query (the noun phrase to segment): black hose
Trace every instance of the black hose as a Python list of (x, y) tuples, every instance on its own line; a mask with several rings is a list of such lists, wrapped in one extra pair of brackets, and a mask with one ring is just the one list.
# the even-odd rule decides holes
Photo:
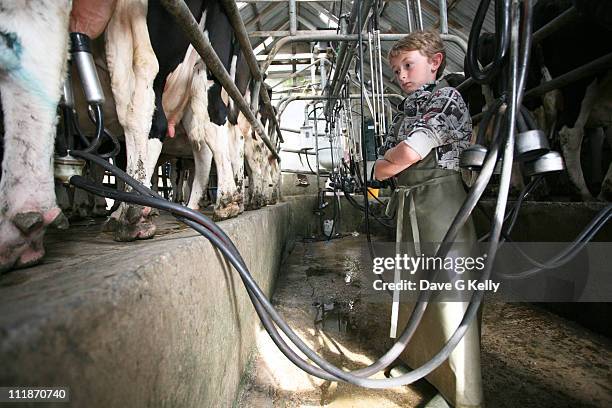
[(96, 126), (96, 131), (94, 140), (91, 142), (87, 148), (82, 151), (89, 153), (94, 152), (99, 148), (101, 143), (104, 132), (104, 123), (102, 110), (100, 104), (93, 104), (92, 107), (93, 111), (96, 121), (95, 120)]
[(466, 58), (466, 72), (478, 83), (483, 84), (490, 83), (499, 72), (504, 62), (508, 47), (509, 39), (510, 17), (510, 0), (495, 0), (496, 40), (496, 46), (495, 55), (491, 63), (481, 70), (478, 65), (478, 45), (480, 34), (489, 6), (491, 0), (482, 0), (477, 10), (470, 32), (468, 43), (468, 48)]
[(594, 236), (612, 217), (612, 205), (608, 205), (598, 213), (596, 217), (590, 222), (574, 241), (558, 254), (553, 257), (549, 260), (543, 263), (535, 260), (521, 250), (517, 247), (522, 256), (530, 262), (535, 267), (527, 270), (512, 274), (499, 272), (496, 275), (508, 280), (524, 279), (541, 272), (544, 270), (557, 268), (565, 264), (574, 258)]
[[(394, 359), (386, 363), (395, 353), (399, 354), (405, 347), (404, 341), (412, 336), (410, 323), (405, 329), (397, 343), (378, 361), (369, 368), (359, 370), (352, 374), (343, 371), (324, 360), (306, 346), (281, 318), (241, 262), (239, 258), (215, 232), (213, 228), (209, 229), (214, 233), (206, 235), (212, 244), (219, 249), (238, 271), (246, 286), (252, 291), (271, 318), (300, 350), (324, 370), (349, 383), (370, 388), (383, 388), (408, 384), (428, 374), (445, 361), (464, 335), (470, 323), (476, 315), (484, 292), (478, 291), (473, 295), (472, 300), (459, 326), (445, 345), (435, 356), (422, 366), (408, 374), (394, 378), (377, 380), (358, 377), (353, 374), (391, 363)], [(507, 188), (500, 188), (500, 195), (492, 232), (493, 239), (489, 248), (492, 256), (488, 259), (480, 281), (484, 281), (490, 275), (491, 267), (497, 247), (503, 212), (499, 215), (499, 208), (505, 208), (512, 159), (514, 122), (516, 95), (516, 58), (513, 58), (513, 77), (511, 93), (508, 142), (505, 149), (501, 184)], [(155, 206), (181, 216), (201, 218), (213, 223), (201, 214), (194, 216), (194, 212), (183, 207), (149, 195), (150, 188), (142, 187), (148, 196), (131, 193), (120, 192), (102, 187), (92, 187), (91, 183), (75, 175), (71, 180), (75, 185), (80, 184), (99, 194), (105, 193), (112, 197), (142, 205)], [(498, 144), (494, 144), (488, 155), (480, 175), (470, 193), (475, 191), (474, 186), (480, 186), (479, 179), (490, 178), (496, 160)], [(462, 210), (469, 207), (470, 202), (476, 194), (470, 194), (444, 238), (453, 237), (453, 226), (458, 230), (457, 226), (461, 220)], [(220, 236), (226, 236), (221, 230)], [(364, 175), (367, 180), (367, 169)], [(518, 32), (518, 26), (513, 28)], [(518, 37), (513, 34), (513, 40)]]
[[(281, 318), (259, 287), (244, 265), (236, 251), (232, 250), (227, 243), (231, 241), (217, 225), (216, 230), (210, 229), (203, 229), (199, 230), (226, 258), (236, 269), (244, 283), (261, 304), (262, 308), (267, 312), (273, 321), (305, 355), (326, 371), (349, 383), (369, 388), (384, 388), (409, 384), (425, 376), (445, 361), (450, 353), (460, 341), (469, 323), (461, 324), (450, 341), (445, 346), (432, 360), (410, 373), (396, 378), (388, 379), (369, 379), (357, 376), (357, 373), (374, 373), (385, 367), (380, 360), (369, 367), (356, 371), (352, 374), (341, 370), (320, 357), (303, 342)], [(71, 184), (96, 194), (122, 201), (129, 202), (140, 205), (154, 207), (168, 211), (179, 217), (202, 220), (207, 224), (214, 224), (205, 216), (187, 208), (167, 201), (159, 197), (126, 192), (122, 192), (97, 185), (79, 176), (72, 176)], [(315, 366), (308, 369), (314, 373), (319, 371)], [(150, 190), (143, 186), (137, 190), (145, 191)], [(475, 312), (470, 316), (466, 314), (469, 319), (474, 318)], [(133, 178), (129, 184), (135, 184)], [(266, 318), (262, 323), (269, 322)], [(276, 340), (282, 340), (277, 335)], [(326, 374), (326, 379), (330, 379)]]
[[(114, 158), (120, 151), (121, 147), (117, 138), (114, 134), (109, 131), (102, 125), (102, 130), (104, 135), (110, 139), (113, 144), (113, 150), (107, 153), (99, 154), (100, 157), (105, 158)], [(90, 120), (96, 125), (96, 130), (98, 127), (98, 118), (102, 117), (101, 110), (98, 114), (97, 110), (92, 109), (89, 104), (88, 115)]]

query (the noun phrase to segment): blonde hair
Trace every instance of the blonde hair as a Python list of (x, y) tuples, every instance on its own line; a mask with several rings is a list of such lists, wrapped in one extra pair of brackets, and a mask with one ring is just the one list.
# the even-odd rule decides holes
[(425, 31), (415, 31), (394, 43), (388, 54), (388, 59), (396, 57), (405, 51), (412, 51), (417, 50), (430, 59), (437, 53), (442, 53), (442, 61), (436, 73), (436, 78), (438, 79), (442, 76), (446, 63), (446, 53), (444, 45), (440, 36), (436, 31), (427, 30)]

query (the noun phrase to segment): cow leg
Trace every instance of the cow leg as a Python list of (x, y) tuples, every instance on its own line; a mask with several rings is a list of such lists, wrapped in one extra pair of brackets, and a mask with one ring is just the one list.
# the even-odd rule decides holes
[[(198, 161), (204, 159), (197, 153), (203, 150), (201, 141), (205, 141), (212, 152), (216, 167), (218, 180), (217, 195), (214, 211), (214, 219), (226, 219), (238, 215), (241, 201), (236, 188), (232, 171), (229, 153), (229, 139), (227, 126), (212, 124), (208, 111), (208, 81), (204, 64), (200, 61), (196, 67), (192, 82), (191, 93), (191, 111), (192, 117), (188, 126), (188, 134), (194, 148), (194, 158), (196, 162), (196, 173), (189, 202), (189, 208), (198, 208), (206, 188), (205, 180), (201, 178), (202, 172), (198, 169)], [(199, 169), (203, 170), (204, 166), (200, 165)]]
[(244, 137), (239, 125), (234, 126), (229, 125), (230, 149), (231, 166), (235, 183), (239, 197), (239, 212), (244, 212)]
[[(158, 71), (158, 64), (151, 45), (146, 24), (147, 0), (134, 1), (119, 0), (108, 26), (106, 44), (107, 63), (111, 79), (111, 84), (116, 105), (118, 119), (124, 130), (127, 156), (127, 173), (146, 186), (150, 186), (151, 168), (157, 160), (158, 152), (155, 145), (151, 148), (154, 157), (149, 158), (149, 135), (155, 102), (153, 87), (153, 81)], [(155, 226), (152, 221), (150, 208), (122, 203), (112, 216), (116, 221), (115, 239), (121, 241), (150, 238), (155, 234)]]
[(194, 160), (194, 169), (190, 169), (190, 173), (194, 174), (189, 194), (184, 191), (186, 181), (187, 167), (183, 166), (180, 187), (183, 191), (183, 199), (188, 202), (188, 207), (195, 210), (203, 210), (206, 206), (206, 195), (213, 155), (206, 143), (206, 127), (207, 119), (206, 104), (192, 111), (192, 107), (186, 110), (183, 119), (183, 123), (192, 147), (192, 152)]
[[(184, 159), (184, 165), (182, 173), (183, 181), (181, 185), (181, 193), (183, 198), (182, 202), (187, 203), (191, 194), (192, 187), (194, 183), (195, 177), (195, 162), (191, 160)], [(212, 164), (212, 152), (210, 152), (210, 160)], [(211, 165), (207, 166), (210, 170)]]
[(70, 1), (49, 1), (36, 2), (14, 1), (0, 1), (0, 91), (4, 116), (4, 153), (0, 186), (0, 273), (15, 267), (24, 267), (38, 262), (44, 255), (43, 238), (47, 225), (65, 219), (56, 204), (53, 174), (53, 156), (57, 106), (66, 69), (68, 39), (67, 35)]
[(261, 150), (261, 146), (257, 143), (256, 135), (253, 133), (245, 139), (245, 155), (247, 167), (247, 172), (249, 179), (249, 188), (247, 197), (246, 210), (254, 210), (262, 207), (265, 202), (263, 193), (264, 179), (264, 175), (262, 174), (263, 166), (263, 155)]
[(229, 129), (227, 125), (220, 126), (210, 122), (206, 124), (206, 141), (212, 152), (217, 173), (217, 196), (214, 211), (214, 219), (221, 220), (237, 216), (240, 212), (240, 207), (242, 203), (242, 199), (237, 189), (232, 168), (230, 156), (230, 140)]
[(584, 134), (584, 127), (587, 121), (594, 103), (598, 95), (598, 89), (597, 82), (593, 81), (587, 88), (584, 98), (582, 102), (580, 112), (573, 128), (563, 127), (559, 132), (561, 146), (563, 151), (567, 170), (570, 180), (578, 190), (583, 200), (587, 201), (594, 200), (586, 185), (580, 162), (580, 158), (581, 146)]
[(280, 166), (277, 160), (273, 156), (270, 160), (269, 167), (271, 194), (271, 198), (268, 204), (273, 205), (277, 203), (280, 199), (280, 185), (281, 175)]
[(206, 194), (208, 186), (210, 171), (212, 164), (213, 155), (206, 143), (196, 144), (194, 142), (193, 151), (195, 165), (193, 181), (191, 185), (190, 191), (185, 191), (188, 184), (187, 180), (183, 176), (184, 194), (184, 200), (186, 201), (189, 196), (188, 207), (197, 210), (204, 210), (207, 206), (207, 198)]
[[(598, 195), (598, 199), (604, 201), (608, 201), (608, 202), (612, 201), (612, 163), (610, 163), (608, 169), (601, 186), (600, 194)], [(610, 147), (612, 148), (612, 126), (606, 127), (606, 138), (608, 142)]]

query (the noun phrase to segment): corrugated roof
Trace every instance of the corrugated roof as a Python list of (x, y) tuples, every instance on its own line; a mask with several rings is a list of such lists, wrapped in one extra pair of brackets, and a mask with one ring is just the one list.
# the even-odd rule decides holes
[[(260, 1), (239, 3), (240, 11), (248, 32), (261, 31), (288, 30), (289, 18), (289, 2), (265, 2)], [(335, 28), (334, 22), (339, 18), (341, 4), (344, 13), (349, 13), (353, 1), (344, 1), (322, 1), (318, 2), (302, 1), (297, 1), (298, 30), (305, 30)], [(480, 0), (447, 0), (449, 34), (457, 35), (467, 41), (470, 28)], [(382, 33), (409, 33), (407, 18), (405, 0), (381, 1), (380, 28)], [(439, 2), (435, 0), (421, 0), (421, 4), (424, 28), (439, 28)], [(464, 53), (458, 46), (452, 43), (447, 43), (447, 71), (452, 72), (463, 71)], [(484, 23), (483, 32), (494, 32), (494, 20), (493, 5), (491, 5)], [(251, 41), (254, 47), (264, 41), (266, 37), (254, 37)], [(391, 42), (382, 42), (383, 55), (387, 55)], [(392, 74), (389, 68), (385, 67), (384, 74), (388, 79), (392, 78)]]

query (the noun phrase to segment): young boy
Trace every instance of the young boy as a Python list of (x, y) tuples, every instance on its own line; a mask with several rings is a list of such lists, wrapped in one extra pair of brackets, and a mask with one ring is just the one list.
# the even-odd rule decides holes
[[(467, 107), (458, 91), (439, 79), (445, 67), (445, 50), (439, 34), (428, 31), (414, 32), (395, 43), (389, 53), (389, 61), (397, 81), (407, 96), (399, 107), (400, 112), (395, 118), (385, 145), (387, 149), (383, 159), (376, 160), (374, 176), (380, 180), (394, 177), (397, 185), (386, 211), (397, 216), (397, 241), (410, 256), (433, 256), (466, 196), (458, 166), (460, 153), (468, 146), (471, 135), (471, 118)], [(446, 362), (426, 377), (454, 407), (477, 407), (483, 405), (480, 365), (480, 345), (477, 323), (473, 322), (462, 340)], [(436, 354), (443, 347), (459, 324), (467, 307), (465, 302), (435, 302), (430, 302), (417, 331), (401, 357), (413, 368), (419, 367)], [(394, 302), (392, 313), (392, 338), (402, 332), (414, 304)], [(477, 240), (471, 220), (460, 231), (454, 241), (462, 243), (460, 248), (455, 247), (453, 256), (470, 256), (469, 247)]]
[(444, 47), (438, 33), (418, 30), (395, 43), (389, 53), (389, 62), (399, 85), (408, 96), (399, 106), (401, 112), (394, 121), (385, 147), (392, 147), (387, 150), (383, 159), (376, 162), (375, 177), (381, 181), (397, 174), (426, 157), (429, 152), (435, 149), (439, 167), (458, 171), (459, 154), (468, 146), (472, 131), (471, 120), (467, 107), (458, 91), (442, 82), (436, 86), (436, 80), (440, 78), (446, 64)]

